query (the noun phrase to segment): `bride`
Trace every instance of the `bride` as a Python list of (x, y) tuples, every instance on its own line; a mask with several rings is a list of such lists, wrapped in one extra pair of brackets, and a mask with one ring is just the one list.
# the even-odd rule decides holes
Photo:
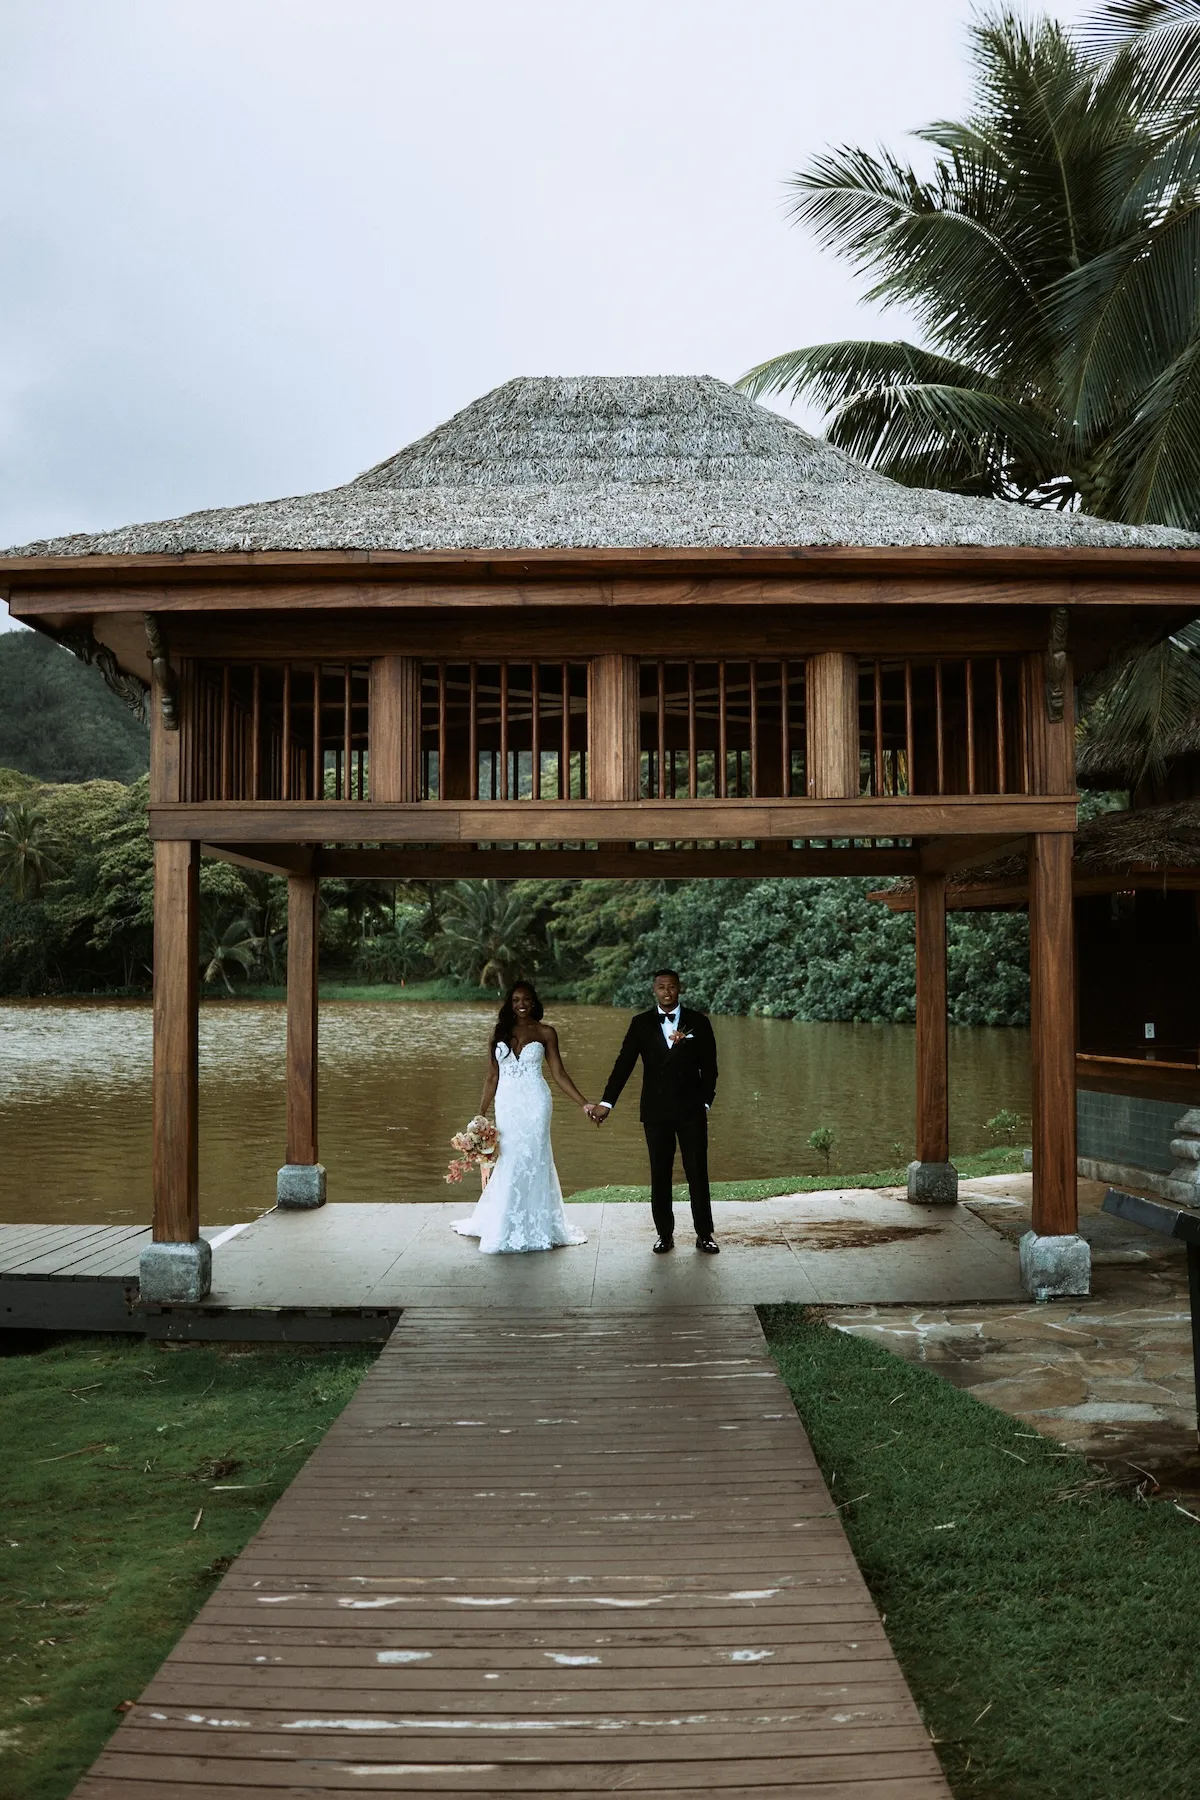
[(568, 1224), (550, 1142), (552, 1097), (542, 1071), (545, 1061), (557, 1086), (586, 1112), (589, 1105), (563, 1066), (555, 1030), (542, 1022), (544, 1009), (531, 984), (520, 982), (510, 989), (500, 1009), (492, 1037), (480, 1111), (485, 1114), (494, 1099), (500, 1150), (483, 1194), (471, 1218), (453, 1223), (455, 1232), (478, 1239), (481, 1253), (534, 1251), (587, 1242), (585, 1235)]

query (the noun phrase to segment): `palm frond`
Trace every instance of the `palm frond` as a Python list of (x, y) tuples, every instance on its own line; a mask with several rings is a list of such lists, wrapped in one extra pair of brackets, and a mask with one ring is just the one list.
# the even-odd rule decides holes
[(1128, 425), (1113, 440), (1113, 452), (1124, 472), (1116, 494), (1117, 516), (1139, 523), (1147, 522), (1171, 525), (1194, 531), (1200, 529), (1200, 340), (1198, 336), (1146, 389)]
[(1063, 398), (1076, 442), (1082, 442), (1136, 403), (1137, 397), (1189, 346), (1200, 314), (1200, 199), (1171, 211), (1155, 229), (1118, 243), (1057, 284), (1049, 298), (1059, 310), (1064, 380)]
[(1136, 787), (1145, 777), (1160, 777), (1164, 769), (1164, 751), (1171, 738), (1200, 714), (1200, 659), (1167, 639), (1118, 666), (1093, 692), (1082, 733), (1093, 761), (1127, 771), (1129, 787)]
[(1150, 98), (1162, 110), (1178, 108), (1193, 116), (1200, 108), (1200, 0), (1106, 0), (1088, 22), (1078, 29), (1077, 36), (1083, 53), (1098, 66), (1111, 66), (1144, 101)]
[(807, 394), (829, 409), (864, 391), (906, 381), (939, 383), (999, 392), (999, 386), (989, 376), (971, 366), (904, 341), (842, 340), (783, 354), (763, 362), (740, 377), (736, 385), (755, 399), (762, 394), (791, 392), (793, 399)]

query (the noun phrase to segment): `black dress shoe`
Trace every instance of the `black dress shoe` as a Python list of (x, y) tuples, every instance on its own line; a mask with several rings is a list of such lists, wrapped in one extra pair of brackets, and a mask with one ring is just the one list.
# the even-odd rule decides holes
[(662, 1254), (673, 1250), (673, 1238), (669, 1237), (660, 1236), (656, 1238), (652, 1248), (654, 1254)]
[(720, 1253), (719, 1246), (711, 1235), (706, 1236), (698, 1236), (696, 1240), (696, 1248), (703, 1252), (716, 1255)]

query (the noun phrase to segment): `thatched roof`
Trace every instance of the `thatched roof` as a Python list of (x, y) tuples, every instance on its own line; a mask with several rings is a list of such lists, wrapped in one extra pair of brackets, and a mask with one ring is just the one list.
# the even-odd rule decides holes
[[(1200, 880), (1200, 798), (1159, 806), (1104, 812), (1081, 824), (1075, 838), (1074, 878), (1077, 885), (1089, 886), (1111, 878), (1113, 887), (1136, 875), (1195, 874)], [(988, 904), (987, 895), (995, 896), (998, 890), (1011, 890), (1012, 903), (1024, 900), (1028, 884), (1027, 856), (1018, 852), (950, 878), (947, 884), (947, 903), (957, 908)], [(906, 878), (878, 896), (905, 910), (911, 909), (913, 882)]]
[(337, 549), (416, 550), (861, 546), (1200, 547), (1200, 538), (1163, 528), (1139, 528), (896, 485), (711, 376), (516, 379), (480, 398), (430, 434), (345, 485), (325, 492), (191, 514), (183, 518), (30, 544), (14, 554), (82, 555)]
[[(1077, 778), (1081, 786), (1096, 790), (1119, 790), (1133, 787), (1142, 772), (1131, 749), (1127, 754), (1116, 751), (1100, 736), (1093, 740), (1085, 733), (1078, 742), (1076, 760)], [(1164, 738), (1160, 746), (1162, 763), (1169, 768), (1189, 758), (1200, 757), (1200, 716), (1191, 719), (1178, 730)]]

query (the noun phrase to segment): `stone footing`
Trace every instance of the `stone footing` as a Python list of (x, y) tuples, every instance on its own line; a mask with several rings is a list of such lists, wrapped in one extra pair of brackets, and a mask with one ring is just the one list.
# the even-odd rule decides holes
[(933, 1162), (913, 1161), (907, 1167), (907, 1197), (909, 1201), (922, 1204), (952, 1204), (958, 1201), (958, 1170), (949, 1162)]
[(1175, 1165), (1160, 1188), (1165, 1197), (1184, 1205), (1195, 1206), (1200, 1203), (1200, 1109), (1189, 1109), (1176, 1122), (1175, 1129), (1177, 1136), (1170, 1142), (1170, 1152), (1176, 1158)]
[(207, 1241), (200, 1239), (194, 1242), (173, 1243), (153, 1241), (142, 1250), (139, 1261), (139, 1286), (142, 1301), (185, 1302), (202, 1300), (210, 1293), (211, 1285), (212, 1253)]
[(278, 1170), (276, 1203), (281, 1209), (309, 1209), (323, 1206), (326, 1202), (326, 1169), (320, 1163), (309, 1165), (285, 1165)]
[(1019, 1248), (1020, 1277), (1023, 1288), (1036, 1302), (1058, 1297), (1082, 1297), (1090, 1294), (1091, 1253), (1088, 1243), (1079, 1235), (1042, 1235), (1030, 1230), (1021, 1237)]

